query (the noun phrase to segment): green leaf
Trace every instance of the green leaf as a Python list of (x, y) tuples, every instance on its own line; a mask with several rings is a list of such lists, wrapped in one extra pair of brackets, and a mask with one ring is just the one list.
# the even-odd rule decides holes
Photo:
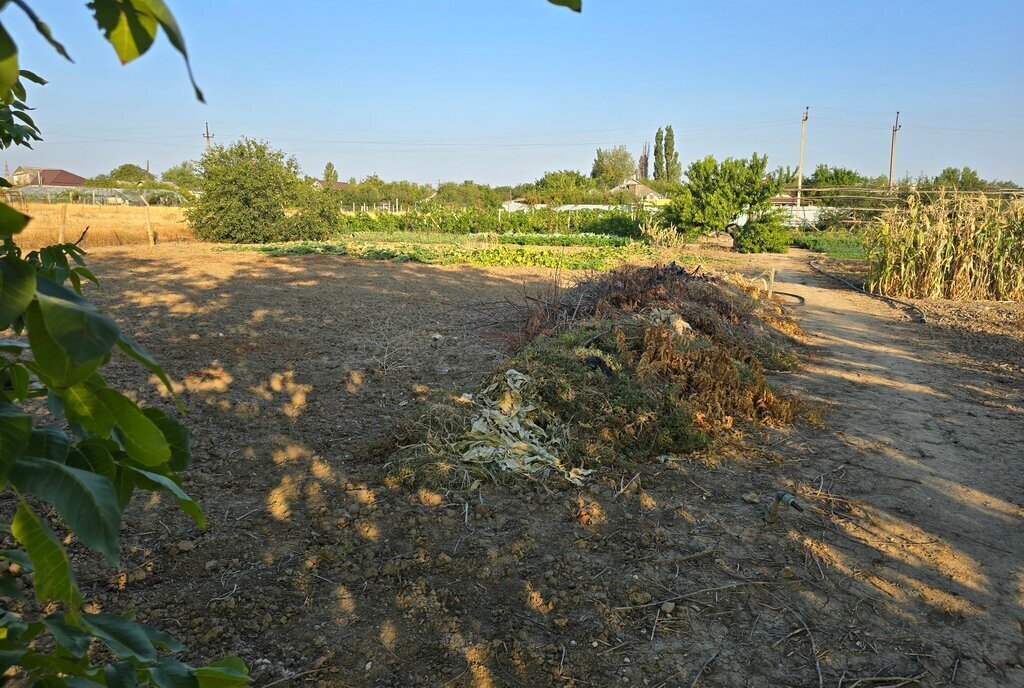
[(41, 276), (36, 282), (36, 296), (47, 331), (74, 364), (83, 364), (109, 356), (120, 335), (119, 329), (112, 319), (101, 313), (89, 302), (70, 290)]
[(95, 0), (89, 5), (93, 10), (98, 26), (102, 30), (123, 63), (130, 62), (146, 52), (154, 42), (158, 26), (163, 29), (170, 43), (182, 56), (197, 98), (204, 102), (203, 95), (195, 81), (181, 31), (163, 0)]
[(110, 481), (102, 476), (46, 459), (22, 458), (15, 462), (9, 472), (10, 480), (20, 492), (34, 495), (53, 506), (72, 530), (84, 544), (103, 554), (113, 566), (119, 563), (119, 549), (118, 534), (120, 519), (117, 496)]
[(88, 5), (93, 10), (96, 22), (108, 41), (112, 46), (123, 64), (127, 64), (148, 51), (155, 39), (159, 23), (144, 7), (141, 13), (136, 0), (95, 0)]
[(235, 657), (229, 657), (204, 667), (195, 669), (194, 673), (199, 682), (200, 688), (230, 688), (249, 684), (249, 677), (245, 663)]
[(96, 389), (96, 395), (113, 417), (121, 434), (126, 452), (131, 459), (145, 466), (156, 466), (166, 463), (171, 457), (171, 449), (160, 428), (144, 415), (134, 402), (118, 392), (108, 388)]
[(172, 658), (164, 658), (154, 667), (149, 670), (155, 684), (161, 688), (198, 688), (199, 684), (190, 667)]
[(143, 414), (157, 426), (164, 436), (171, 450), (171, 456), (168, 467), (171, 471), (178, 472), (186, 470), (192, 462), (190, 430), (175, 419), (169, 416), (159, 409), (153, 408), (143, 409)]
[(110, 442), (99, 438), (88, 438), (75, 445), (69, 453), (67, 464), (72, 467), (88, 471), (104, 477), (114, 483), (118, 469), (110, 448)]
[(123, 333), (122, 332), (116, 345), (127, 355), (141, 364), (148, 370), (158, 377), (165, 386), (168, 391), (173, 395), (180, 409), (184, 412), (184, 409), (174, 390), (168, 377), (163, 369), (151, 354), (139, 344)]
[(5, 98), (10, 91), (18, 81), (19, 77), (18, 56), (17, 46), (2, 25), (0, 25), (0, 98)]
[(94, 635), (99, 638), (120, 658), (131, 658), (147, 662), (152, 662), (156, 660), (156, 649), (143, 629), (142, 625), (113, 614), (85, 614), (82, 619), (86, 626), (91, 629)]
[(103, 362), (102, 358), (79, 365), (73, 363), (47, 329), (38, 303), (32, 303), (25, 312), (28, 329), (28, 338), (33, 354), (35, 369), (38, 375), (46, 378), (45, 382), (52, 387), (70, 387), (90, 377)]
[(582, 0), (548, 0), (553, 4), (561, 6), (567, 7), (577, 12), (581, 12), (582, 8)]
[(54, 424), (34, 429), (31, 433), (28, 445), (24, 452), (24, 456), (47, 459), (61, 463), (66, 461), (69, 449), (69, 441), (63, 430)]
[[(33, 23), (36, 29), (44, 38), (59, 54), (70, 62), (73, 62), (63, 45), (54, 38), (48, 25), (40, 20), (39, 16), (25, 3), (19, 3), (20, 7), (27, 15)], [(21, 70), (21, 75), (38, 84), (45, 85), (47, 82), (33, 73), (26, 70)]]
[(188, 496), (180, 486), (170, 477), (132, 467), (123, 468), (136, 474), (135, 485), (150, 491), (160, 490), (169, 492), (177, 499), (179, 506), (186, 514), (192, 518), (200, 529), (206, 529), (206, 518), (198, 504)]
[(136, 688), (138, 684), (135, 667), (129, 662), (123, 661), (112, 664), (106, 666), (104, 670), (104, 676), (107, 688)]
[(30, 263), (5, 257), (0, 260), (0, 330), (4, 330), (11, 326), (25, 311), (31, 302), (36, 290), (36, 278), (35, 269)]
[(19, 356), (22, 352), (28, 348), (28, 344), (17, 340), (9, 339), (0, 339), (0, 352)]
[(21, 232), (27, 225), (31, 218), (27, 215), (4, 203), (0, 203), (0, 236), (7, 235), (13, 235)]
[(39, 85), (45, 85), (48, 83), (47, 80), (32, 72), (28, 70), (22, 69), (19, 76)]
[(173, 636), (164, 632), (147, 625), (141, 625), (143, 631), (156, 648), (168, 651), (174, 653), (184, 652), (187, 648)]
[(0, 403), (0, 480), (6, 483), (8, 471), (17, 459), (23, 454), (29, 443), (32, 430), (32, 421), (30, 416), (25, 413), (17, 406), (7, 403)]
[(64, 415), (71, 421), (79, 425), (86, 430), (102, 437), (108, 437), (116, 423), (114, 416), (96, 394), (96, 389), (100, 389), (105, 387), (102, 379), (94, 375), (91, 379), (57, 392), (60, 396), (64, 403)]
[(91, 636), (75, 626), (68, 624), (63, 613), (54, 613), (43, 619), (43, 623), (61, 646), (77, 658), (83, 657), (88, 650), (92, 640)]
[(25, 570), (30, 571), (32, 570), (32, 563), (27, 553), (22, 550), (12, 549), (0, 550), (0, 559), (2, 559), (15, 562), (22, 566)]
[(76, 585), (67, 555), (56, 536), (50, 529), (34, 512), (25, 501), (21, 500), (11, 525), (12, 534), (22, 545), (33, 562), (35, 594), (40, 603), (44, 604), (52, 600), (61, 600), (72, 610), (78, 610), (82, 601), (81, 595)]
[(16, 400), (23, 400), (28, 397), (29, 393), (30, 376), (26, 367), (19, 364), (13, 364), (6, 369), (10, 379), (13, 395)]

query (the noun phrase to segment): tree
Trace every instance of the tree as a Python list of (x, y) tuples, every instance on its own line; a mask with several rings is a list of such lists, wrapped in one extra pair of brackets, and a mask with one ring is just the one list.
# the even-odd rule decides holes
[(162, 173), (161, 177), (162, 181), (174, 184), (180, 189), (187, 190), (192, 190), (198, 188), (200, 181), (199, 169), (196, 161), (190, 160), (186, 160), (179, 164), (171, 167)]
[(654, 162), (654, 180), (663, 181), (666, 179), (666, 168), (664, 140), (664, 132), (662, 128), (658, 128), (655, 137)]
[(199, 163), (201, 173), (198, 199), (188, 210), (187, 217), (198, 238), (208, 241), (225, 241), (239, 243), (256, 243), (286, 238), (286, 210), (299, 204), (302, 183), (297, 160), (271, 147), (268, 143), (250, 139), (243, 139), (228, 146), (214, 146), (205, 153)]
[(332, 162), (327, 162), (323, 174), (322, 182), (325, 187), (330, 188), (339, 181), (338, 173)]
[(931, 186), (938, 188), (944, 187), (964, 191), (975, 191), (988, 189), (991, 184), (980, 177), (976, 170), (966, 166), (962, 168), (946, 167), (931, 182)]
[(625, 146), (620, 145), (610, 149), (597, 149), (591, 175), (599, 188), (609, 189), (618, 185), (635, 175), (637, 168), (637, 163), (631, 154)]
[[(187, 468), (191, 458), (189, 431), (160, 407), (140, 408), (132, 399), (106, 384), (100, 371), (117, 349), (155, 375), (176, 400), (170, 381), (152, 356), (82, 296), (82, 281), (97, 281), (83, 263), (84, 250), (69, 242), (24, 254), (15, 239), (32, 218), (0, 202), (0, 331), (11, 330), (19, 339), (4, 339), (0, 348), (0, 486), (13, 504), (3, 515), (4, 538), (21, 548), (0, 550), (0, 667), (5, 681), (24, 685), (129, 686), (139, 685), (225, 687), (249, 683), (244, 665), (236, 659), (196, 669), (175, 658), (186, 649), (170, 635), (114, 614), (86, 610), (64, 542), (75, 539), (117, 566), (122, 513), (135, 490), (168, 492), (201, 528), (206, 523), (200, 509), (182, 490), (179, 472)], [(174, 47), (186, 56), (184, 43), (173, 18), (161, 0), (94, 0), (89, 4), (101, 29), (124, 63), (147, 51), (161, 27)], [(39, 130), (27, 113), (25, 80), (44, 85), (44, 79), (19, 68), (17, 45), (0, 25), (0, 149), (41, 139)], [(9, 5), (21, 9), (45, 40), (66, 58), (67, 52), (24, 0)], [(26, 600), (31, 589), (37, 604)]]
[(804, 187), (832, 187), (865, 186), (869, 185), (874, 181), (852, 169), (836, 166), (829, 166), (825, 164), (818, 164), (811, 175), (804, 180)]
[(581, 172), (573, 170), (562, 170), (545, 173), (540, 179), (535, 182), (533, 194), (526, 193), (528, 200), (539, 203), (561, 204), (570, 203), (578, 203), (586, 200), (587, 195), (594, 190), (594, 181)]
[(682, 171), (678, 153), (675, 148), (675, 143), (673, 127), (670, 125), (665, 128), (664, 137), (664, 148), (663, 155), (665, 170), (664, 180), (671, 184), (678, 183), (681, 178)]
[(645, 142), (640, 156), (638, 160), (638, 178), (642, 181), (648, 180), (650, 173), (650, 149), (649, 142)]
[(742, 212), (753, 217), (770, 209), (770, 201), (794, 178), (790, 170), (781, 168), (771, 173), (767, 172), (767, 156), (758, 156), (755, 152), (749, 160), (728, 158), (720, 162), (709, 156), (690, 165), (687, 171), (687, 182), (663, 213), (665, 221), (678, 227), (686, 235), (708, 235), (727, 230)]

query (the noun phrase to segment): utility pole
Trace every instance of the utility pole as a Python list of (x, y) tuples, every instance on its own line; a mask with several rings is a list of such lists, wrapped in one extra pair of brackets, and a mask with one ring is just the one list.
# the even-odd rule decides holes
[(208, 151), (212, 148), (211, 140), (215, 135), (211, 134), (209, 128), (208, 123), (206, 123), (205, 128), (205, 132), (203, 135), (204, 140), (205, 138), (206, 150)]
[(899, 112), (897, 110), (895, 122), (892, 128), (892, 132), (890, 156), (889, 175), (888, 184), (890, 191), (893, 187), (894, 181), (894, 166), (895, 156), (896, 136), (901, 127), (899, 123)]
[(797, 199), (796, 203), (797, 207), (801, 207), (802, 197), (803, 167), (806, 126), (809, 116), (809, 107), (808, 105), (802, 115), (801, 124), (801, 130), (800, 149), (798, 169), (798, 180)]

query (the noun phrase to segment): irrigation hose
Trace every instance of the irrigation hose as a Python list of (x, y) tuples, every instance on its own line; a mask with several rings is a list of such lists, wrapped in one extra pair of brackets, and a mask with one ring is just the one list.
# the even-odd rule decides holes
[(927, 322), (925, 311), (918, 306), (910, 302), (879, 294), (873, 293), (837, 274), (826, 271), (817, 264), (817, 259), (811, 259), (807, 262), (811, 268), (825, 276), (840, 282), (852, 289), (868, 296), (874, 298), (884, 301), (892, 305), (897, 305), (909, 310), (916, 314), (914, 321), (922, 323)]

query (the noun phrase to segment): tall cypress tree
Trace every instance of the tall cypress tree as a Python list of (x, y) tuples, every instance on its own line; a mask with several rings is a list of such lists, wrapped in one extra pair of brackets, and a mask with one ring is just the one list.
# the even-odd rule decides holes
[(332, 162), (327, 162), (323, 175), (323, 182), (325, 187), (330, 188), (339, 180), (337, 172)]
[(654, 179), (661, 180), (665, 179), (666, 171), (664, 140), (664, 132), (662, 128), (658, 128), (655, 138), (654, 161)]
[(665, 180), (671, 183), (678, 183), (681, 178), (682, 171), (678, 153), (675, 149), (674, 132), (672, 126), (668, 125), (665, 129), (664, 140), (664, 152)]

